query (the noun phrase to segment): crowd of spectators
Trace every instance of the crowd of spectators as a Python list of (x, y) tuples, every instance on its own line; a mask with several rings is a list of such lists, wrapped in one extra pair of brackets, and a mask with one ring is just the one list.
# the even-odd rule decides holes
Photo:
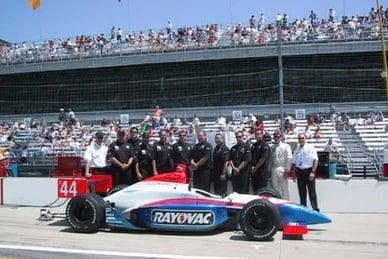
[(231, 25), (210, 24), (196, 27), (185, 26), (174, 29), (173, 24), (170, 20), (165, 28), (157, 30), (150, 29), (146, 32), (142, 31), (137, 32), (127, 31), (115, 27), (111, 28), (110, 36), (102, 33), (92, 36), (81, 35), (70, 38), (29, 43), (25, 42), (8, 45), (4, 44), (0, 45), (0, 64), (44, 61), (102, 55), (111, 55), (121, 53), (130, 53), (138, 51), (165, 51), (177, 49), (184, 49), (259, 44), (266, 44), (277, 40), (277, 24), (281, 25), (282, 40), (292, 42), (323, 40), (374, 39), (379, 37), (380, 31), (378, 17), (378, 12), (381, 12), (385, 25), (388, 20), (388, 10), (381, 6), (379, 10), (371, 8), (369, 14), (338, 18), (332, 8), (327, 16), (319, 17), (312, 9), (308, 18), (304, 18), (291, 20), (287, 14), (277, 14), (275, 22), (268, 22), (264, 14), (260, 14), (257, 21), (255, 15), (251, 16), (247, 24), (242, 23)]
[(366, 114), (368, 115), (363, 116), (362, 114), (358, 114), (358, 116), (353, 116), (353, 117), (349, 114), (345, 112), (346, 113), (342, 113), (336, 112), (331, 114), (331, 119), (332, 123), (336, 128), (338, 130), (350, 130), (354, 129), (354, 126), (362, 126), (375, 125), (375, 122), (380, 122), (384, 120), (384, 116), (382, 112), (380, 111), (373, 111)]

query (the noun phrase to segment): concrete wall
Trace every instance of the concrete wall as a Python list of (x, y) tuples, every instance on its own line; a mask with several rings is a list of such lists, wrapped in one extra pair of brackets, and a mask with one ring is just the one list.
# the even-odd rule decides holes
[[(361, 180), (352, 180), (348, 181), (332, 180), (317, 180), (317, 193), (319, 206), (322, 212), (347, 213), (388, 213), (388, 181), (380, 181), (365, 179)], [(10, 177), (8, 178), (0, 178), (0, 201), (3, 200), (3, 205), (44, 206), (56, 206), (65, 200), (57, 198), (57, 178), (14, 178)], [(291, 200), (298, 203), (299, 199), (296, 183), (290, 180), (289, 182), (290, 196)], [(1, 179), (3, 182), (3, 190), (1, 190)]]
[(35, 206), (55, 206), (59, 204), (65, 200), (63, 199), (57, 199), (57, 178), (34, 178), (12, 177), (2, 178), (3, 184), (3, 190), (0, 190), (0, 201), (2, 200), (4, 205), (12, 205)]
[[(317, 189), (318, 205), (322, 212), (349, 213), (388, 213), (388, 181), (378, 181), (370, 179), (363, 179), (346, 181), (334, 180), (327, 179), (329, 180), (317, 180), (316, 185)], [(292, 201), (299, 202), (299, 198), (296, 183), (289, 181), (290, 198)]]

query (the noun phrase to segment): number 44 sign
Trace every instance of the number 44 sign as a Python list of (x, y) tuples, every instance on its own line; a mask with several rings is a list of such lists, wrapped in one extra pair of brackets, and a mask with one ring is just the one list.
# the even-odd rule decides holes
[(86, 179), (78, 178), (80, 179), (68, 178), (69, 179), (60, 178), (57, 182), (57, 197), (60, 198), (71, 198), (79, 194), (83, 194), (87, 192), (88, 185), (87, 184)]

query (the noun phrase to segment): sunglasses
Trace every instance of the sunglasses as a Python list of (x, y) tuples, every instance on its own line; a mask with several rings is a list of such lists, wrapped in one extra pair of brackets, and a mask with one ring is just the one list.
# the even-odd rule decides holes
[(179, 135), (179, 137), (186, 137), (186, 135)]
[(237, 138), (242, 138), (243, 136), (242, 135), (238, 135), (238, 136), (235, 137)]
[(138, 131), (132, 131), (129, 133), (138, 133)]
[(303, 137), (301, 138), (300, 136), (298, 139), (306, 139)]

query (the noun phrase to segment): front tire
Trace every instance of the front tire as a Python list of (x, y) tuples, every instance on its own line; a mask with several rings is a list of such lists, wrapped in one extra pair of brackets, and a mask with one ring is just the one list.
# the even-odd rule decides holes
[(92, 233), (97, 232), (100, 227), (104, 224), (105, 220), (105, 208), (107, 204), (101, 197), (94, 193), (90, 193), (82, 195), (76, 196), (70, 200), (67, 206), (66, 211), (66, 218), (69, 224), (76, 232), (85, 233)]
[(271, 240), (278, 230), (280, 225), (281, 219), (280, 214), (278, 210), (273, 204), (266, 200), (252, 200), (245, 205), (241, 211), (239, 223), (242, 230), (245, 234), (250, 240), (265, 241)]

